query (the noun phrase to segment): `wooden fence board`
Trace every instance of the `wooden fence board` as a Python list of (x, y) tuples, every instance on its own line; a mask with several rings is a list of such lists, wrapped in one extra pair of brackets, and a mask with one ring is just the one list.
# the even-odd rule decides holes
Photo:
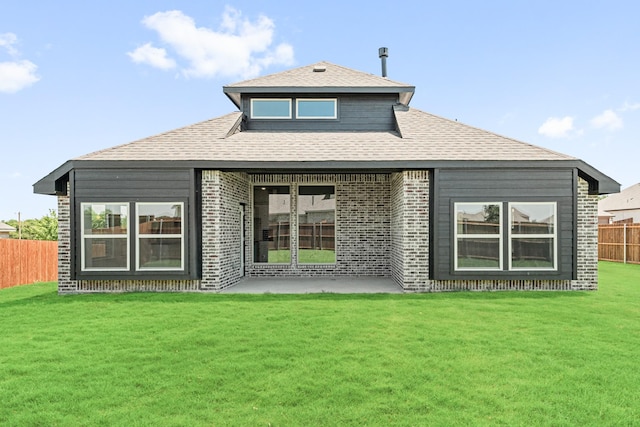
[(58, 256), (57, 251), (58, 245), (56, 241), (19, 240), (15, 239), (0, 239), (0, 289), (23, 284), (30, 284), (36, 282), (41, 282), (56, 281), (58, 272)]
[(598, 231), (598, 254), (599, 260), (621, 262), (625, 261), (625, 254), (627, 263), (640, 263), (640, 224), (636, 223), (630, 224), (622, 224), (600, 225)]

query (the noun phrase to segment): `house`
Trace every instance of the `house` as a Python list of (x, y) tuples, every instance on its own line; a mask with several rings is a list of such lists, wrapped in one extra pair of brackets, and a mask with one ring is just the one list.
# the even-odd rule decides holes
[(0, 239), (9, 238), (11, 232), (13, 232), (17, 230), (13, 227), (3, 222), (0, 222)]
[(321, 62), (225, 86), (223, 92), (239, 110), (217, 118), (71, 159), (33, 185), (36, 193), (58, 196), (59, 243), (59, 293), (130, 291), (218, 291), (255, 277), (351, 277), (374, 276), (391, 278), (407, 291), (540, 289), (561, 290), (597, 289), (597, 195), (619, 191), (619, 183), (578, 159), (411, 108), (414, 86), (326, 62)]
[(623, 222), (632, 223), (640, 223), (640, 183), (628, 187), (616, 194), (612, 194), (599, 201), (598, 206), (599, 210), (611, 216), (609, 223)]
[(598, 224), (601, 225), (607, 225), (612, 223), (614, 215), (607, 212), (599, 208), (598, 211)]

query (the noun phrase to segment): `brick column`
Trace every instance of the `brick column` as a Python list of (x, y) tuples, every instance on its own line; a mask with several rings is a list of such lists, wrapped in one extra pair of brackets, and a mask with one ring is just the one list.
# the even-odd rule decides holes
[(577, 242), (577, 280), (572, 280), (572, 289), (577, 290), (597, 290), (598, 286), (598, 222), (597, 215), (598, 195), (588, 195), (588, 183), (581, 178), (578, 178), (577, 199), (577, 232), (576, 236)]
[(69, 184), (67, 184), (67, 195), (58, 196), (58, 294), (75, 293), (78, 289), (77, 281), (70, 280), (71, 274), (71, 224), (70, 209)]
[(221, 272), (220, 247), (219, 237), (220, 231), (220, 171), (204, 170), (202, 174), (201, 187), (202, 185), (202, 275), (201, 288), (204, 290), (216, 290), (220, 288)]
[(429, 285), (429, 171), (404, 171), (400, 173), (393, 174), (391, 187), (392, 213), (391, 227), (392, 231), (392, 273), (395, 280), (406, 290), (427, 290)]

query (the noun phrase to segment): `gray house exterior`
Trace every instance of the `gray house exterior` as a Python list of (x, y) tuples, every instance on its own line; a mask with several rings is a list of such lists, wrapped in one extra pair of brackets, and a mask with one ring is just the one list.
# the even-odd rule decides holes
[(580, 160), (409, 107), (415, 87), (326, 62), (322, 62), (226, 86), (222, 90), (240, 111), (70, 160), (34, 184), (34, 192), (58, 197), (59, 239), (59, 293), (142, 291), (219, 291), (254, 277), (390, 277), (405, 290), (419, 292), (466, 290), (597, 290), (597, 195), (620, 191), (617, 182)]

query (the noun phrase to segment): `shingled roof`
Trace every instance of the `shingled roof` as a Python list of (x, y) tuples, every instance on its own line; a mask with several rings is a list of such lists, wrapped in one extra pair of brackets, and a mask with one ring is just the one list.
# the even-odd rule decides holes
[(185, 167), (251, 171), (280, 170), (312, 171), (316, 170), (383, 170), (426, 169), (442, 167), (574, 167), (589, 181), (592, 192), (610, 193), (619, 191), (619, 184), (579, 159), (421, 111), (408, 105), (415, 90), (413, 86), (326, 62), (314, 64), (225, 86), (224, 92), (239, 108), (242, 94), (277, 93), (366, 93), (397, 94), (400, 103), (394, 106), (395, 131), (277, 131), (242, 130), (243, 114), (239, 111), (129, 143), (87, 154), (66, 162), (34, 185), (35, 193), (52, 194), (64, 190), (66, 175), (75, 168), (117, 167)]
[(331, 93), (398, 93), (401, 104), (408, 105), (415, 91), (414, 86), (398, 82), (372, 74), (355, 70), (328, 62), (324, 61), (318, 63), (304, 66), (273, 74), (224, 86), (223, 91), (240, 109), (240, 93), (320, 93), (324, 92)]
[(239, 131), (239, 124), (242, 117), (240, 111), (161, 134), (78, 157), (76, 160), (206, 160), (244, 162), (269, 162), (276, 166), (278, 162), (366, 161), (429, 161), (444, 160), (474, 161), (570, 160), (575, 158), (447, 119), (412, 108), (397, 106), (394, 110), (398, 131), (386, 132), (338, 131), (334, 132), (286, 131)]

